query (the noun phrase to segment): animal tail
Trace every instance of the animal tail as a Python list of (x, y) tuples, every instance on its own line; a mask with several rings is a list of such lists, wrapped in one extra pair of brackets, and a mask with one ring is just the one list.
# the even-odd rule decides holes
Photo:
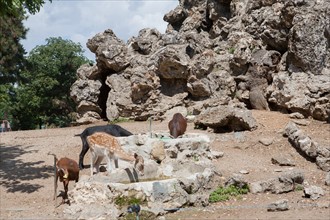
[(81, 134), (76, 134), (73, 136), (81, 136)]
[[(56, 155), (53, 153), (48, 152), (48, 155), (50, 155), (54, 156), (54, 161), (56, 161), (56, 163), (58, 159)], [(55, 165), (56, 165), (56, 164), (55, 163)]]

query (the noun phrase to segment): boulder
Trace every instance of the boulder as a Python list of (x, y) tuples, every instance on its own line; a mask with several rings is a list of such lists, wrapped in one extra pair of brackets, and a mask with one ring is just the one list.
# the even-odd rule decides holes
[(319, 120), (326, 120), (328, 117), (326, 110), (330, 108), (330, 99), (323, 95), (329, 92), (330, 84), (330, 71), (326, 71), (321, 75), (311, 75), (307, 73), (303, 72), (295, 72), (291, 74), (287, 72), (280, 72), (274, 75), (272, 85), (268, 87), (268, 92), (270, 95), (268, 101), (282, 108), (287, 109), (293, 112), (298, 112), (302, 114), (306, 117), (308, 116), (312, 116)]
[(310, 198), (313, 200), (315, 200), (319, 198), (324, 195), (324, 192), (322, 188), (317, 186), (308, 186), (310, 187), (305, 187), (304, 189), (304, 193), (305, 197)]
[(158, 142), (153, 143), (151, 153), (150, 151), (151, 157), (151, 158), (155, 160), (157, 163), (161, 163), (161, 160), (162, 162), (165, 158), (165, 156), (164, 143), (162, 141), (158, 141)]
[(289, 210), (288, 201), (287, 199), (283, 199), (278, 201), (277, 201), (268, 205), (267, 207), (267, 211), (284, 211)]
[(301, 130), (298, 127), (295, 123), (291, 122), (289, 122), (286, 127), (285, 129), (285, 133), (289, 140), (295, 148), (297, 148), (299, 152), (301, 152), (307, 157), (310, 159), (315, 160), (318, 167), (325, 171), (329, 171), (330, 169), (330, 151), (329, 147), (327, 147), (319, 146), (319, 144), (313, 140)]
[(253, 130), (257, 128), (257, 123), (249, 110), (241, 109), (225, 106), (219, 106), (217, 107), (208, 109), (203, 112), (195, 118), (195, 126), (203, 128), (210, 127), (216, 132), (223, 130), (243, 131), (244, 130)]
[(249, 184), (250, 192), (255, 193), (264, 193), (269, 191), (276, 194), (285, 193), (289, 192), (294, 190), (296, 185), (298, 184), (302, 184), (304, 180), (304, 175), (301, 171), (297, 170), (292, 170), (294, 171), (288, 171), (277, 177), (262, 181), (253, 182)]
[(325, 185), (330, 186), (330, 172), (327, 172), (325, 179)]
[(278, 155), (278, 156), (271, 157), (273, 158), (271, 160), (273, 164), (277, 164), (281, 166), (295, 166), (295, 163), (287, 156)]

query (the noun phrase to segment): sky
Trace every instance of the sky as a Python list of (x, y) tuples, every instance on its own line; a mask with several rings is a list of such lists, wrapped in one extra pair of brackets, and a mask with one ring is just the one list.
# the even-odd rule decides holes
[(24, 22), (25, 27), (29, 29), (25, 40), (21, 41), (26, 51), (29, 52), (38, 45), (46, 45), (45, 39), (52, 37), (61, 37), (64, 39), (72, 40), (73, 42), (80, 43), (85, 51), (85, 56), (91, 60), (95, 60), (95, 55), (89, 51), (86, 45), (87, 40), (107, 29), (112, 29), (118, 38), (126, 41), (133, 36), (137, 36), (139, 31), (144, 28), (155, 28), (162, 33), (166, 31), (167, 22), (163, 21), (164, 15), (175, 8), (179, 4), (179, 0), (53, 0), (52, 3), (48, 1), (44, 4), (40, 11), (34, 15), (29, 15), (28, 19)]

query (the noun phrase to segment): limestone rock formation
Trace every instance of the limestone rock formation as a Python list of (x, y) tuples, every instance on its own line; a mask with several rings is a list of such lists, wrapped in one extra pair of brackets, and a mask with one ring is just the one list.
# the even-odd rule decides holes
[(278, 110), (301, 113), (306, 117), (310, 116), (319, 120), (329, 120), (330, 96), (330, 2), (326, 0), (216, 0), (202, 1), (180, 0), (177, 7), (164, 15), (164, 19), (168, 24), (166, 32), (161, 34), (157, 29), (146, 28), (141, 30), (137, 36), (132, 36), (127, 42), (121, 41), (110, 28), (96, 35), (87, 41), (87, 46), (96, 55), (96, 64), (92, 66), (82, 66), (77, 72), (78, 80), (72, 85), (71, 95), (78, 105), (79, 122), (84, 123), (102, 118), (113, 120), (119, 117), (125, 117), (136, 120), (146, 120), (151, 116), (161, 119), (165, 112), (175, 107), (180, 106), (187, 108), (189, 113), (198, 114), (208, 107), (214, 107), (234, 101), (240, 101), (248, 108)]
[[(145, 160), (145, 175), (139, 176), (133, 168), (133, 164), (120, 160), (118, 168), (105, 173), (101, 173), (91, 176), (82, 175), (79, 181), (69, 195), (72, 204), (66, 207), (64, 211), (66, 218), (83, 219), (98, 218), (96, 219), (110, 219), (117, 218), (127, 211), (127, 207), (122, 204), (118, 204), (118, 200), (130, 199), (134, 198), (140, 201), (144, 210), (150, 211), (156, 215), (167, 213), (170, 209), (180, 209), (188, 204), (191, 206), (204, 206), (209, 204), (208, 197), (210, 190), (217, 186), (220, 180), (221, 174), (213, 165), (212, 159), (216, 158), (216, 152), (213, 153), (210, 149), (210, 138), (206, 135), (202, 135), (198, 133), (184, 134), (182, 138), (172, 139), (169, 137), (169, 133), (150, 133), (117, 138), (125, 151), (138, 152)], [(157, 163), (154, 161), (155, 157), (155, 148), (162, 149), (156, 151), (160, 152)], [(177, 153), (173, 155), (174, 150)]]
[(330, 147), (328, 146), (321, 146), (316, 142), (314, 141), (300, 129), (298, 127), (294, 122), (289, 122), (286, 127), (285, 129), (286, 135), (287, 135), (290, 142), (296, 148), (306, 156), (307, 158), (315, 160), (319, 168), (325, 171), (330, 171)]
[(255, 130), (257, 127), (257, 122), (252, 116), (251, 112), (247, 110), (241, 109), (236, 108), (228, 106), (219, 106), (214, 108), (210, 108), (202, 113), (196, 117), (195, 122), (195, 126), (206, 129), (208, 127), (213, 128), (215, 132), (219, 132), (225, 130), (236, 131), (251, 130)]
[(250, 183), (249, 188), (251, 193), (261, 193), (270, 192), (275, 194), (279, 194), (287, 192), (293, 191), (298, 184), (303, 184), (304, 180), (304, 173), (299, 170), (293, 170), (291, 171), (287, 171), (281, 175), (277, 177), (268, 179), (268, 180), (254, 182)]

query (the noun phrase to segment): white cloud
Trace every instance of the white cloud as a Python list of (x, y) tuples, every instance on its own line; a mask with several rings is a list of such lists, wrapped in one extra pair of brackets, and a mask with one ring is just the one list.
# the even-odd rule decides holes
[(86, 42), (96, 34), (102, 32), (107, 29), (112, 29), (119, 38), (125, 41), (131, 37), (136, 36), (141, 29), (146, 28), (155, 28), (164, 34), (167, 24), (163, 19), (163, 16), (178, 5), (178, 0), (141, 0), (129, 1), (125, 0), (121, 1), (108, 0), (94, 1), (54, 1), (51, 3), (47, 2), (37, 14), (30, 16), (24, 24), (29, 29), (26, 40), (21, 41), (27, 52), (37, 46), (45, 44), (45, 39), (51, 37), (60, 37), (81, 43), (86, 52), (85, 55), (90, 59), (95, 59), (94, 55), (86, 47)]

